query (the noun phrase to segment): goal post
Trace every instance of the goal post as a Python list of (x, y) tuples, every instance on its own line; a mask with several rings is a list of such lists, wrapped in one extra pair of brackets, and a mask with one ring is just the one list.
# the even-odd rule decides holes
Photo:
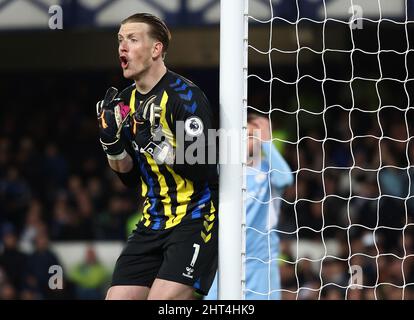
[[(244, 238), (243, 224), (244, 206), (243, 196), (244, 176), (245, 138), (246, 134), (245, 116), (247, 105), (247, 92), (246, 88), (247, 80), (247, 0), (222, 0), (220, 4), (220, 91), (219, 95), (220, 105), (220, 145), (219, 149), (220, 159), (219, 224), (219, 258), (218, 281), (218, 299), (223, 300), (238, 300), (242, 299), (243, 288), (242, 284), (244, 276), (243, 268), (244, 250), (243, 246)], [(227, 143), (223, 143), (225, 139), (230, 139)]]
[[(412, 0), (323, 0), (319, 1), (265, 0), (222, 0), (220, 16), (220, 205), (218, 295), (219, 299), (400, 299), (414, 299), (414, 109), (412, 105), (414, 98), (414, 9)], [(269, 151), (264, 166), (247, 167), (247, 139), (256, 139), (247, 135), (247, 110), (253, 111), (251, 119), (260, 114), (268, 118), (272, 142), (277, 146)], [(267, 267), (266, 280), (256, 289), (249, 276), (260, 282), (257, 269)], [(257, 217), (259, 210), (267, 220), (260, 225), (252, 222), (252, 217)], [(282, 183), (289, 174), (293, 183)], [(255, 244), (262, 251), (252, 250), (251, 243)], [(255, 204), (256, 212), (248, 210)], [(230, 143), (222, 143), (231, 137)]]

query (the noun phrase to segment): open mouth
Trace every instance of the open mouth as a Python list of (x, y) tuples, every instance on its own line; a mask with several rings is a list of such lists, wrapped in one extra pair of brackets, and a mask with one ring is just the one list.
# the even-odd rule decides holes
[(125, 56), (121, 56), (120, 58), (121, 66), (124, 70), (125, 69), (127, 68), (129, 63), (128, 60)]

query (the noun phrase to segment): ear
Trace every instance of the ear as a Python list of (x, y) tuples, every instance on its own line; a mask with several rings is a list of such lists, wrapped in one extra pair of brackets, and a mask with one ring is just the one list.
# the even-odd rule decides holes
[(158, 41), (154, 43), (152, 57), (155, 59), (159, 57), (157, 56), (161, 56), (162, 58), (163, 44), (160, 42)]

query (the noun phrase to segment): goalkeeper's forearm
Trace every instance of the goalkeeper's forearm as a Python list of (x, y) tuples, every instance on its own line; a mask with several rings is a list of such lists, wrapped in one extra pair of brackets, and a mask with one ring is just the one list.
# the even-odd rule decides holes
[(140, 172), (138, 168), (134, 162), (131, 156), (129, 154), (121, 160), (112, 160), (108, 159), (109, 164), (111, 168), (117, 175), (123, 183), (126, 186), (130, 188), (135, 188), (134, 189), (138, 187), (140, 183)]
[(125, 152), (126, 153), (125, 157), (119, 160), (114, 160), (108, 159), (109, 166), (110, 166), (113, 171), (120, 173), (126, 173), (131, 171), (133, 167), (133, 161), (131, 156)]

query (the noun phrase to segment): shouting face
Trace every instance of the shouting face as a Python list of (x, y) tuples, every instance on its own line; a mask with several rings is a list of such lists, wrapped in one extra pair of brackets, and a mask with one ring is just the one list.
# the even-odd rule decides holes
[(148, 24), (140, 22), (134, 22), (132, 23), (126, 23), (121, 25), (118, 35), (118, 41), (119, 45), (118, 49), (119, 57), (124, 77), (128, 79), (135, 80), (139, 79), (149, 71), (155, 60), (162, 58), (162, 43), (152, 38), (149, 33), (150, 27)]

